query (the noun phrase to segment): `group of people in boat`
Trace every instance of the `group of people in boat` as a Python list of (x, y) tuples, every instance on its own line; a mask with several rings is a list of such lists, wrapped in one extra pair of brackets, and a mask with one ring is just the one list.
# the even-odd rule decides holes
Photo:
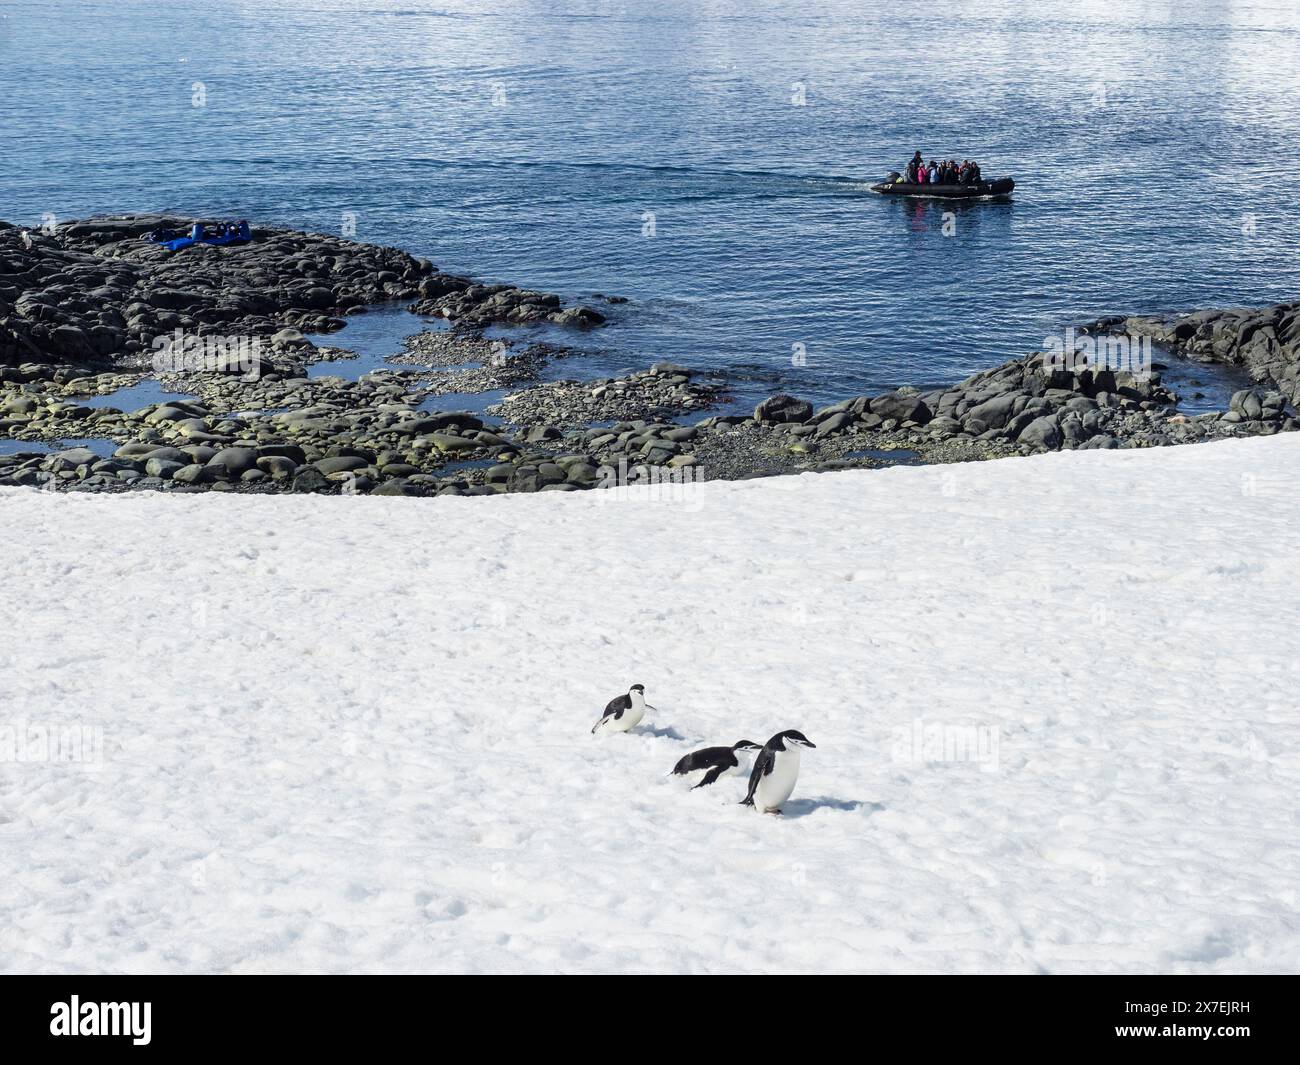
[(982, 179), (978, 163), (973, 160), (963, 160), (959, 165), (956, 160), (940, 161), (931, 160), (926, 164), (919, 149), (907, 165), (903, 178), (906, 182), (914, 184), (954, 184), (967, 185), (979, 183)]

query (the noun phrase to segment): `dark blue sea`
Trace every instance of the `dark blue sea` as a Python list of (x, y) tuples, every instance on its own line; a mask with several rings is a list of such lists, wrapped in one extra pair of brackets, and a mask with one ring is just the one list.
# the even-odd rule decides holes
[[(611, 373), (664, 358), (732, 372), (745, 396), (785, 389), (822, 401), (899, 384), (946, 382), (1041, 346), (1046, 336), (1092, 316), (1293, 300), (1300, 291), (1300, 212), (1294, 193), (1300, 168), (1300, 5), (1293, 0), (899, 2), (895, 0), (662, 0), (652, 3), (372, 0), (148, 2), (144, 0), (7, 0), (0, 12), (0, 217), (15, 222), (156, 209), (243, 217), (335, 233), (352, 223), (358, 239), (398, 245), (457, 272), (556, 291), (576, 301), (595, 293), (626, 295), (607, 328), (583, 336), (582, 373)], [(964, 207), (885, 201), (865, 188), (914, 151), (980, 160), (986, 175), (1016, 177), (1013, 201)]]

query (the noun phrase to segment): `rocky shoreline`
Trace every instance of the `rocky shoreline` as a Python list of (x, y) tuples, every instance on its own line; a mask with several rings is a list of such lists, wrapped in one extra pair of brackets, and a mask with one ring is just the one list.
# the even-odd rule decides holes
[[(251, 244), (167, 252), (141, 238), (156, 226), (187, 227), (192, 219), (127, 216), (68, 223), (39, 233), (0, 223), (0, 481), (58, 490), (278, 491), (408, 495), (484, 495), (510, 491), (568, 491), (633, 483), (748, 477), (813, 470), (981, 460), (1061, 449), (1152, 447), (1295, 430), (1300, 386), (1300, 305), (1099, 321), (1080, 328), (1062, 352), (1025, 354), (951, 386), (856, 397), (819, 409), (794, 396), (772, 395), (748, 415), (707, 413), (727, 398), (727, 380), (666, 362), (612, 380), (542, 380), (543, 369), (571, 353), (561, 345), (487, 339), (482, 330), (498, 324), (598, 328), (606, 316), (591, 306), (568, 306), (554, 294), (456, 277), (402, 251), (315, 234), (256, 227)], [(1233, 395), (1226, 411), (1184, 415), (1156, 366), (1114, 369), (1099, 353), (1109, 337), (1150, 337), (1180, 357), (1242, 367), (1257, 384)], [(446, 320), (447, 330), (421, 329), (415, 316), (405, 350), (353, 381), (308, 370), (353, 353), (315, 341), (377, 304), (395, 302), (417, 315)], [(94, 400), (155, 379), (174, 396), (127, 411)], [(439, 396), (513, 390), (476, 412), (439, 409)], [(195, 366), (191, 350), (217, 356)], [(58, 448), (57, 442), (81, 440), (100, 444)]]

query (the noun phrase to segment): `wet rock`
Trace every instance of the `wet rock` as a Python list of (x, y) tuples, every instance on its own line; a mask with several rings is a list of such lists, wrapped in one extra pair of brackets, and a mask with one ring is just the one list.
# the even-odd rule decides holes
[(416, 443), (423, 443), (445, 454), (454, 454), (477, 451), (481, 445), (476, 441), (447, 433), (435, 432), (420, 438)]
[[(369, 464), (366, 459), (354, 456), (335, 456), (318, 460), (313, 465), (323, 475), (327, 475), (352, 471), (365, 468)], [(295, 477), (295, 488), (297, 482)]]
[(371, 495), (382, 496), (414, 496), (419, 494), (418, 489), (403, 478), (394, 478), (383, 482), (373, 489)]
[(756, 406), (753, 417), (756, 422), (765, 423), (802, 423), (808, 421), (813, 413), (812, 403), (786, 394), (779, 394), (769, 397)]
[(256, 467), (278, 482), (292, 477), (298, 465), (292, 459), (279, 455), (267, 455), (263, 454), (257, 460)]
[(260, 458), (267, 457), (280, 457), (288, 460), (295, 465), (302, 465), (306, 460), (304, 449), (298, 445), (281, 443), (260, 445), (257, 449), (260, 469)]
[(967, 411), (965, 419), (968, 423), (973, 420), (989, 428), (1003, 428), (1016, 413), (1017, 403), (1023, 405), (1026, 398), (1023, 394), (1006, 393), (996, 396), (974, 405)]
[(544, 484), (538, 468), (534, 465), (520, 465), (512, 468), (507, 483), (508, 490), (512, 492), (537, 492)]
[(204, 479), (206, 467), (199, 463), (193, 463), (175, 470), (170, 477), (175, 482), (194, 484), (199, 483)]
[(815, 432), (817, 438), (829, 436), (842, 431), (855, 421), (854, 415), (847, 411), (842, 411), (833, 414), (818, 423)]
[(909, 422), (923, 424), (929, 421), (933, 415), (930, 409), (919, 395), (894, 392), (887, 393), (870, 400), (870, 411), (885, 420), (893, 419), (900, 423)]
[(214, 476), (229, 479), (237, 479), (245, 472), (255, 467), (259, 456), (256, 448), (246, 447), (233, 447), (220, 450), (209, 459), (206, 466)]
[(481, 328), (496, 323), (520, 324), (546, 322), (585, 329), (602, 324), (606, 320), (600, 312), (585, 306), (562, 308), (560, 299), (557, 295), (505, 286), (492, 286), (475, 284), (464, 278), (441, 275), (423, 280), (417, 292), (422, 298), (408, 308), (415, 314), (437, 316), (451, 320), (461, 327)]
[[(151, 445), (143, 455), (145, 459), (154, 458), (163, 461), (177, 462), (183, 465), (192, 461), (190, 456), (179, 448), (168, 446)], [(126, 457), (140, 457), (138, 456), (122, 456)]]
[(944, 437), (959, 434), (962, 429), (962, 424), (957, 419), (942, 415), (932, 418), (927, 424), (927, 429), (931, 434)]
[(66, 468), (73, 468), (84, 465), (89, 466), (97, 462), (99, 457), (88, 448), (73, 448), (58, 452), (52, 457), (61, 465)]
[(1030, 422), (1020, 433), (1018, 439), (1022, 443), (1051, 450), (1061, 447), (1063, 436), (1055, 415), (1049, 415), (1037, 418)]
[(145, 470), (148, 476), (165, 480), (171, 479), (175, 472), (185, 468), (187, 463), (163, 458), (151, 457), (145, 462)]
[(286, 327), (273, 334), (270, 340), (272, 347), (280, 349), (304, 347), (311, 343), (300, 330), (294, 327)]
[(325, 474), (313, 466), (304, 466), (297, 471), (292, 478), (291, 489), (294, 493), (315, 493), (330, 490), (331, 484)]

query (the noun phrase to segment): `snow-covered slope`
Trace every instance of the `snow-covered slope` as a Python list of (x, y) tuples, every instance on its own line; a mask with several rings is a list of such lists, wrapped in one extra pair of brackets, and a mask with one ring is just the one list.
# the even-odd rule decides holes
[[(758, 971), (1263, 971), (1300, 969), (1300, 721), (1295, 581), (1300, 537), (1294, 477), (1300, 436), (1140, 452), (1069, 452), (993, 463), (709, 484), (666, 500), (645, 491), (473, 499), (103, 497), (0, 491), (6, 562), (0, 667), (10, 764), (0, 764), (0, 967), (13, 971)], [(693, 746), (766, 738), (791, 727), (815, 742), (782, 818), (742, 808), (743, 778), (689, 794), (665, 774)], [(657, 709), (630, 735), (589, 736), (604, 702), (639, 680)], [(80, 761), (40, 761), (39, 728), (87, 728)]]

